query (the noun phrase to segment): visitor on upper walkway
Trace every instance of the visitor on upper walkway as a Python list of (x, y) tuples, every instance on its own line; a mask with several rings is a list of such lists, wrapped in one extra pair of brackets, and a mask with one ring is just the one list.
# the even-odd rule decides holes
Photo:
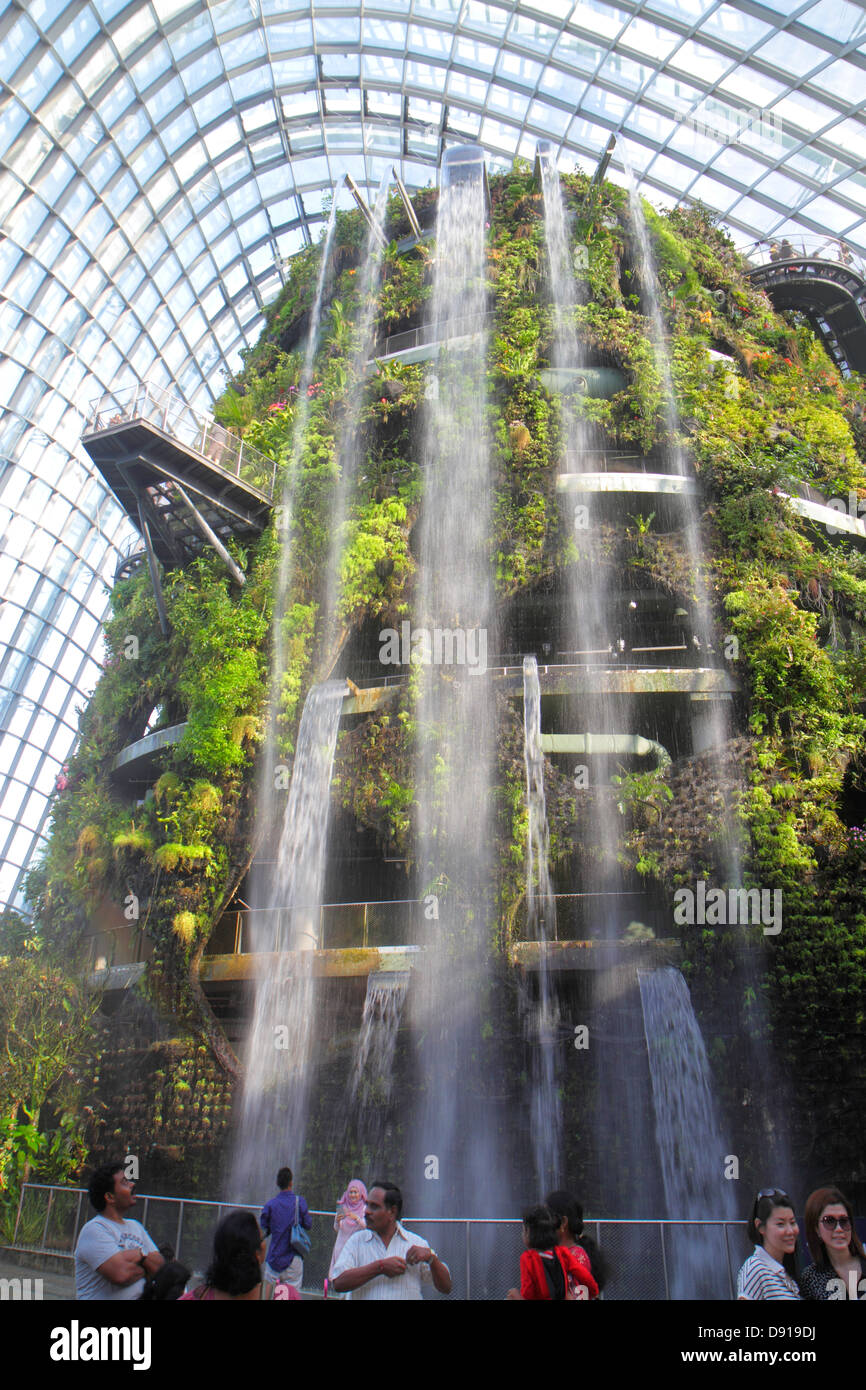
[(179, 1301), (259, 1301), (262, 1297), (262, 1270), (265, 1260), (267, 1242), (255, 1218), (249, 1211), (236, 1210), (227, 1214), (217, 1227), (214, 1237), (212, 1258), (203, 1283), (188, 1293), (183, 1294)]
[(565, 1191), (556, 1191), (545, 1197), (545, 1204), (559, 1221), (558, 1236), (558, 1244), (567, 1248), (577, 1247), (584, 1250), (589, 1260), (591, 1272), (601, 1293), (609, 1276), (608, 1262), (594, 1240), (583, 1229), (583, 1206), (573, 1195)]
[(366, 1185), (358, 1179), (352, 1179), (338, 1202), (334, 1223), (334, 1228), (337, 1233), (329, 1269), (329, 1280), (333, 1275), (333, 1270), (338, 1258), (350, 1236), (367, 1228), (365, 1216), (367, 1197)]
[(805, 1299), (816, 1301), (858, 1300), (866, 1296), (866, 1255), (855, 1228), (853, 1210), (847, 1198), (836, 1188), (825, 1187), (815, 1190), (807, 1199), (805, 1213), (806, 1240), (814, 1262), (803, 1271), (799, 1281), (801, 1293)]
[(305, 1199), (292, 1191), (293, 1173), (289, 1167), (283, 1167), (278, 1172), (276, 1182), (280, 1192), (265, 1204), (261, 1216), (262, 1230), (271, 1237), (264, 1272), (265, 1281), (269, 1286), (282, 1281), (300, 1290), (303, 1276), (303, 1249), (292, 1244), (293, 1227), (297, 1226), (305, 1230), (311, 1229), (312, 1221)]
[(747, 1235), (756, 1248), (739, 1269), (737, 1280), (737, 1299), (741, 1301), (782, 1300), (799, 1300), (800, 1294), (796, 1278), (797, 1240), (799, 1229), (791, 1200), (781, 1189), (765, 1189), (758, 1193), (747, 1225)]
[(90, 1200), (97, 1213), (81, 1230), (74, 1253), (76, 1296), (79, 1300), (107, 1300), (126, 1301), (138, 1299), (145, 1287), (145, 1276), (154, 1276), (165, 1262), (142, 1224), (126, 1216), (135, 1203), (134, 1184), (126, 1175), (124, 1163), (117, 1162), (104, 1165), (95, 1171), (89, 1185)]
[(333, 1290), (345, 1294), (353, 1301), (389, 1301), (420, 1300), (422, 1296), (421, 1282), (431, 1281), (438, 1293), (449, 1294), (452, 1286), (449, 1269), (434, 1251), (400, 1223), (403, 1200), (401, 1190), (392, 1183), (378, 1182), (370, 1188), (365, 1209), (366, 1229), (350, 1236), (333, 1268)]

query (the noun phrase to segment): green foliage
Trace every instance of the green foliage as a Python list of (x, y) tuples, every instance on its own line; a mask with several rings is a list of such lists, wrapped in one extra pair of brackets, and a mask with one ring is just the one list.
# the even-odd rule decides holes
[(96, 993), (84, 991), (76, 980), (40, 952), (31, 950), (15, 957), (0, 957), (0, 1193), (18, 1181), (26, 1181), (33, 1167), (37, 1168), (51, 1141), (41, 1123), (42, 1110), (49, 1098), (56, 1095), (73, 1059), (81, 1051), (91, 1033), (91, 1020), (100, 1002)]
[(187, 729), (178, 751), (209, 775), (221, 776), (247, 762), (248, 754), (234, 736), (237, 716), (257, 711), (263, 698), (266, 678), (263, 651), (268, 629), (266, 613), (257, 610), (243, 592), (238, 600), (229, 594), (229, 583), (216, 564), (204, 560), (171, 577), (170, 606), (174, 650), (180, 657), (176, 690), (187, 706)]
[(388, 498), (380, 502), (373, 501), (354, 508), (354, 514), (345, 527), (345, 543), (340, 566), (340, 614), (346, 622), (357, 620), (364, 611), (378, 617), (389, 607), (399, 614), (407, 610), (401, 599), (406, 581), (415, 568), (408, 546), (408, 533), (413, 517), (417, 489), (411, 486), (401, 489), (401, 496)]

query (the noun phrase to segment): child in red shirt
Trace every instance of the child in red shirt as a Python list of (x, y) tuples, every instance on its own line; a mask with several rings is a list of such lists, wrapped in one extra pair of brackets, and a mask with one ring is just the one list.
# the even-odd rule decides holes
[(520, 1258), (521, 1280), (520, 1293), (512, 1289), (508, 1298), (519, 1298), (523, 1300), (586, 1301), (598, 1297), (598, 1287), (592, 1274), (588, 1257), (582, 1247), (567, 1247), (556, 1244), (560, 1222), (547, 1206), (535, 1206), (523, 1214), (525, 1250)]

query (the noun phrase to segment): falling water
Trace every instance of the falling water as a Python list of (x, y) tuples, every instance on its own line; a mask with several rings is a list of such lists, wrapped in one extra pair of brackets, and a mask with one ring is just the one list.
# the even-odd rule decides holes
[(528, 936), (540, 942), (538, 997), (529, 1007), (528, 1019), (533, 1065), (530, 1122), (538, 1191), (543, 1192), (559, 1186), (561, 1175), (562, 1115), (557, 1076), (557, 1048), (560, 1020), (558, 1003), (552, 992), (547, 943), (556, 937), (556, 905), (549, 870), (550, 847), (544, 783), (544, 758), (541, 745), (541, 699), (536, 657), (527, 655), (523, 662), (524, 696), (524, 754), (527, 782), (528, 831), (527, 864)]
[[(595, 1079), (595, 1135), (601, 1207), (621, 1215), (652, 1215), (656, 1181), (645, 1055), (635, 1040), (639, 1037), (640, 1012), (634, 968), (624, 962), (593, 973), (589, 1056)], [(576, 554), (570, 569), (570, 651), (560, 654), (561, 661), (585, 669), (584, 694), (569, 700), (564, 712), (579, 728), (596, 732), (632, 732), (628, 721), (634, 703), (608, 692), (608, 675), (619, 664), (612, 599), (603, 494), (565, 492), (564, 498)], [(574, 886), (593, 907), (584, 927), (589, 936), (612, 944), (623, 936), (628, 920), (623, 913), (622, 876), (618, 859), (620, 824), (609, 779), (616, 770), (606, 757), (593, 755), (577, 788), (577, 834), (580, 840), (580, 874)], [(588, 366), (585, 346), (577, 329), (575, 306), (579, 297), (569, 246), (570, 236), (558, 172), (549, 160), (542, 160), (546, 242), (554, 317), (552, 360), (566, 389)], [(565, 475), (604, 469), (606, 440), (584, 417), (579, 394), (573, 389), (561, 398)]]
[[(289, 592), (292, 564), (292, 524), (296, 485), (309, 413), (309, 389), (312, 383), (315, 357), (318, 344), (322, 306), (329, 272), (336, 219), (337, 200), (334, 196), (322, 248), (316, 287), (294, 412), (290, 462), (285, 471), (280, 503), (277, 513), (277, 531), (280, 541), (280, 556), (274, 592), (274, 615), (270, 675), (269, 710), (264, 747), (262, 751), (257, 798), (258, 834), (261, 858), (267, 860), (272, 857), (279, 824), (278, 801), (275, 785), (275, 768), (279, 762), (277, 728), (280, 705), (280, 690), (285, 668), (286, 636), (284, 624)], [(253, 907), (266, 905), (270, 890), (264, 879), (271, 877), (254, 868), (250, 891)]]
[(274, 594), (274, 633), (271, 660), (271, 703), (267, 742), (263, 758), (265, 795), (259, 798), (259, 816), (272, 805), (271, 789), (274, 784), (275, 746), (275, 728), (279, 711), (279, 689), (285, 669), (285, 633), (284, 622), (292, 571), (292, 519), (295, 512), (295, 490), (310, 412), (310, 391), (321, 323), (321, 308), (327, 282), (336, 222), (336, 195), (332, 203), (320, 259), (306, 345), (292, 424), (292, 454), (285, 476), (277, 517), (279, 541), (279, 566)]
[[(651, 1076), (657, 1135), (668, 1213), (678, 1219), (734, 1219), (737, 1215), (729, 1181), (724, 1176), (725, 1155), (729, 1146), (724, 1143), (712, 1091), (708, 1060), (685, 980), (677, 969), (666, 968), (651, 972), (638, 972)], [(722, 1230), (695, 1229), (672, 1233), (672, 1293), (675, 1298), (692, 1299), (728, 1296), (724, 1236)]]
[(350, 1109), (356, 1141), (369, 1152), (375, 1162), (387, 1163), (388, 1156), (384, 1151), (384, 1131), (389, 1115), (388, 1109), (393, 1085), (393, 1067), (398, 1034), (409, 981), (409, 973), (381, 971), (369, 974), (360, 1032), (356, 1038), (350, 1083)]
[[(425, 1156), (438, 1156), (439, 1180), (418, 1183), (420, 1198), (436, 1214), (496, 1205), (505, 1162), (496, 1145), (500, 1118), (495, 1076), (499, 1052), (484, 1015), (495, 921), (490, 808), (495, 722), (493, 699), (484, 668), (493, 606), (489, 547), (491, 482), (486, 414), (486, 316), (487, 304), (484, 184), (480, 179), (446, 184), (441, 190), (437, 223), (432, 318), (443, 340), (425, 412), (424, 493), (420, 530), (418, 626), (426, 628), (434, 640), (433, 663), (421, 668), (418, 731), (419, 870), (423, 894), (436, 894), (438, 918), (429, 922), (412, 1003), (418, 1037), (418, 1079), (422, 1098), (412, 1124), (411, 1180), (423, 1178)], [(435, 630), (447, 634), (436, 658)]]
[[(669, 471), (680, 476), (695, 477), (680, 439), (680, 423), (670, 365), (670, 354), (657, 291), (657, 271), (641, 199), (630, 171), (627, 166), (630, 220), (638, 252), (637, 267), (643, 303), (649, 323), (655, 361), (662, 381), (666, 443), (664, 453)], [(684, 534), (690, 563), (695, 602), (694, 634), (702, 652), (712, 653), (720, 646), (713, 638), (713, 622), (705, 575), (704, 555), (696, 499), (687, 493), (682, 499)], [(730, 736), (728, 714), (730, 702), (710, 701), (706, 709), (708, 730), (705, 742), (711, 747), (720, 747)]]
[[(762, 1169), (772, 1151), (776, 1170), (785, 1172), (789, 1163), (785, 1138), (779, 1132), (772, 1111), (783, 1107), (771, 1104), (768, 1098), (781, 1096), (782, 1081), (768, 1045), (769, 1031), (762, 1001), (761, 978), (763, 951), (751, 949), (737, 952), (734, 975), (729, 986), (743, 998), (752, 998), (749, 1025), (744, 1031), (749, 1074), (761, 1080), (767, 1113), (762, 1119), (764, 1150), (754, 1167)], [(679, 420), (670, 367), (670, 358), (656, 286), (656, 271), (642, 203), (630, 171), (627, 167), (631, 221), (638, 250), (638, 271), (658, 366), (663, 381), (665, 413), (671, 471), (686, 475), (690, 469), (679, 439)], [(722, 648), (715, 631), (705, 574), (704, 555), (696, 501), (691, 497), (684, 498), (685, 536), (691, 565), (696, 602), (696, 624), (703, 652), (711, 654), (706, 664), (720, 665), (716, 654)], [(711, 752), (720, 781), (726, 772), (722, 757), (716, 754), (730, 738), (730, 702), (711, 701), (701, 707), (703, 715), (699, 750)], [(723, 832), (719, 842), (719, 856), (722, 875), (730, 886), (741, 883), (741, 830), (735, 807), (727, 805), (723, 817)], [(758, 942), (763, 946), (763, 937), (758, 933)]]
[(345, 524), (358, 473), (361, 440), (360, 421), (366, 400), (365, 381), (373, 348), (378, 302), (378, 292), (382, 276), (384, 236), (382, 231), (387, 210), (389, 179), (384, 175), (377, 194), (359, 272), (359, 302), (353, 333), (353, 348), (347, 381), (348, 385), (344, 412), (338, 432), (338, 478), (329, 521), (330, 543), (324, 606), (326, 639), (325, 658), (328, 674), (333, 668), (345, 632), (337, 632), (337, 608), (340, 578), (340, 566), (345, 540)]
[(289, 1162), (297, 1168), (303, 1148), (312, 1069), (313, 1003), (312, 952), (319, 944), (318, 924), (327, 838), (330, 785), (339, 719), (347, 688), (344, 682), (334, 681), (311, 688), (304, 706), (268, 907), (253, 914), (253, 951), (258, 953), (253, 1017), (248, 1040), (245, 1082), (234, 1170), (234, 1186), (240, 1198), (252, 1199), (268, 1183), (275, 1163)]

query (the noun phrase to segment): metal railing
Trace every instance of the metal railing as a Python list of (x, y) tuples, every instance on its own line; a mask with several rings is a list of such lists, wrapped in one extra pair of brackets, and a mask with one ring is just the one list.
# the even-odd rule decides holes
[[(267, 941), (269, 922), (283, 912), (296, 912), (308, 922), (318, 915), (318, 949), (363, 949), (397, 945), (416, 945), (424, 938), (422, 899), (408, 899), (334, 903), (305, 906), (298, 904), (293, 909), (271, 908), (245, 908), (224, 915), (209, 943), (208, 954), (245, 954), (254, 950), (254, 934)], [(274, 944), (259, 947), (263, 950), (277, 949)]]
[(866, 264), (861, 253), (839, 237), (817, 236), (799, 236), (795, 241), (788, 237), (769, 238), (750, 243), (740, 250), (752, 269), (801, 257), (806, 260), (819, 260), (850, 269), (862, 279), (866, 279)]
[(276, 479), (276, 462), (223, 427), (186, 404), (183, 400), (166, 389), (146, 382), (103, 396), (90, 404), (84, 434), (97, 433), (117, 425), (142, 420), (148, 421), (216, 467), (263, 492), (269, 500), (273, 498)]
[(565, 451), (562, 472), (571, 473), (627, 472), (656, 474), (671, 472), (660, 457), (633, 452), (602, 450), (582, 450), (578, 451)]
[[(724, 1300), (734, 1298), (737, 1268), (751, 1251), (745, 1232), (745, 1220), (586, 1220), (585, 1229), (605, 1255), (610, 1272), (603, 1296), (609, 1300), (665, 1300), (694, 1297)], [(510, 1287), (519, 1286), (519, 1257), (523, 1247), (521, 1222), (517, 1219), (423, 1218), (405, 1217), (402, 1225), (434, 1247), (449, 1267), (453, 1282), (453, 1299), (487, 1301), (504, 1299)], [(81, 1228), (93, 1215), (85, 1189), (30, 1183), (22, 1186), (11, 1250), (26, 1254), (51, 1255), (71, 1260)], [(210, 1261), (214, 1230), (226, 1212), (242, 1207), (258, 1216), (261, 1206), (142, 1194), (132, 1215), (144, 1225), (156, 1246), (171, 1244), (175, 1256), (200, 1277)], [(334, 1244), (333, 1211), (313, 1210), (312, 1248), (304, 1263), (304, 1291), (321, 1295)], [(700, 1288), (692, 1286), (690, 1273), (698, 1241), (702, 1248)]]
[[(424, 915), (425, 897), (394, 900), (372, 900), (350, 903), (335, 903), (287, 908), (239, 909), (224, 913), (209, 942), (205, 955), (242, 955), (277, 949), (276, 942), (268, 941), (268, 926), (276, 914), (295, 910), (309, 922), (318, 914), (318, 949), (345, 949), (410, 948), (427, 945), (429, 938), (429, 923)], [(542, 904), (552, 899), (557, 905), (557, 920), (551, 940), (580, 941), (599, 939), (587, 927), (585, 919), (597, 900), (643, 897), (646, 889), (612, 891), (555, 893), (538, 901)], [(526, 908), (525, 902), (515, 920), (519, 940), (532, 939), (518, 929), (525, 924)], [(255, 935), (268, 944), (256, 946)], [(266, 866), (268, 861), (257, 860), (259, 867)], [(121, 938), (121, 945), (129, 949), (125, 938)]]
[(371, 355), (371, 361), (405, 352), (415, 348), (486, 331), (490, 328), (494, 318), (493, 312), (485, 314), (457, 317), (442, 321), (429, 322), (412, 329), (388, 336), (379, 342)]
[[(699, 668), (719, 653), (709, 644), (688, 643), (684, 634), (679, 633), (679, 641), (653, 642), (648, 639), (635, 646), (619, 638), (604, 648), (555, 653), (556, 660), (539, 660), (538, 675), (566, 674), (577, 670), (653, 671), (670, 669), (672, 663), (679, 667)], [(377, 666), (382, 669), (379, 663), (371, 660), (352, 663), (352, 680), (359, 690), (368, 690), (405, 684), (416, 664), (398, 665), (394, 674), (377, 676)], [(523, 676), (522, 658), (509, 653), (488, 655), (483, 674), (495, 678)]]

